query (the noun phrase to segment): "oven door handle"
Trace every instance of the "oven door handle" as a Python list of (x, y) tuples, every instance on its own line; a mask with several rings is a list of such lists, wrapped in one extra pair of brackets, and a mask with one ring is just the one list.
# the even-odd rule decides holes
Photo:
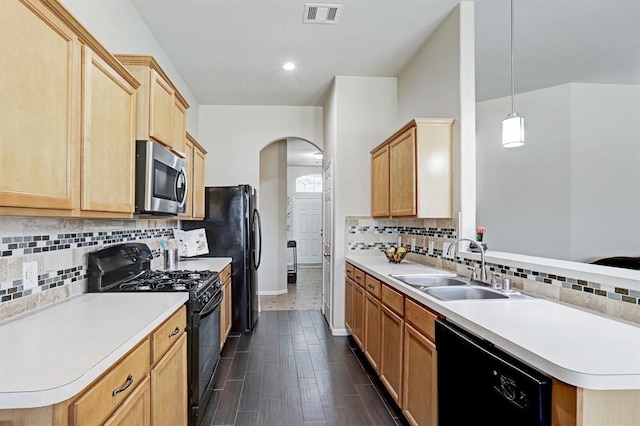
[(203, 308), (200, 312), (199, 314), (201, 318), (205, 318), (207, 316), (212, 312), (219, 306), (223, 299), (223, 292), (219, 291), (214, 298), (211, 299)]

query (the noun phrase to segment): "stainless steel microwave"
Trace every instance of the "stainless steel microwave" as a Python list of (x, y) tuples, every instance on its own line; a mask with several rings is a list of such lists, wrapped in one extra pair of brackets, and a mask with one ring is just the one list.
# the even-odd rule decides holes
[(187, 192), (187, 164), (185, 160), (174, 154), (156, 142), (138, 140), (136, 144), (136, 212), (154, 214), (169, 214), (176, 215), (185, 211)]

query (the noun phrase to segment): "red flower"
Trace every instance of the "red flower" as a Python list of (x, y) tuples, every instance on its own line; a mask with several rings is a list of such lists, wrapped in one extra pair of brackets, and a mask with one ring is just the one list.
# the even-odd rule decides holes
[(476, 228), (476, 233), (483, 234), (487, 232), (487, 228), (481, 226)]

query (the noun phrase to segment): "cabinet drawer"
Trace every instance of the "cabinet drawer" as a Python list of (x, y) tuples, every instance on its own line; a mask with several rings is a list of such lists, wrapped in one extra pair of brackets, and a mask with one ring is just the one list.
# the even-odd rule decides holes
[(380, 281), (368, 275), (366, 275), (365, 283), (365, 287), (368, 292), (373, 295), (377, 298), (379, 299), (381, 296), (381, 285)]
[(220, 281), (223, 285), (231, 278), (231, 265), (229, 265), (223, 269), (220, 273), (219, 275)]
[(365, 285), (365, 278), (366, 274), (361, 270), (356, 268), (354, 268), (354, 280), (359, 286), (364, 287)]
[(348, 263), (346, 263), (346, 267), (345, 268), (346, 272), (346, 276), (353, 280), (354, 278), (354, 270), (355, 270), (354, 266)]
[(382, 302), (399, 315), (404, 316), (404, 296), (400, 293), (386, 285), (382, 285), (381, 292), (381, 296)]
[(164, 355), (174, 342), (176, 342), (186, 328), (186, 307), (183, 306), (166, 321), (153, 332), (152, 337), (152, 363), (157, 362)]
[(70, 405), (70, 423), (76, 425), (102, 424), (106, 417), (126, 398), (132, 393), (148, 374), (150, 366), (150, 339), (145, 339), (141, 344), (127, 355), (115, 366), (96, 382), (81, 396)]
[(407, 298), (405, 305), (405, 321), (410, 323), (422, 333), (428, 337), (431, 341), (435, 342), (435, 321), (438, 317), (435, 314), (411, 300)]

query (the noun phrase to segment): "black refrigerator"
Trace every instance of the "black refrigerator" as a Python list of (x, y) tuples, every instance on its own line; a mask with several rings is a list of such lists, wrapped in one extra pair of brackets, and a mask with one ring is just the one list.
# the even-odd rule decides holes
[(232, 326), (231, 331), (244, 333), (252, 330), (258, 318), (257, 271), (260, 264), (262, 243), (260, 217), (257, 207), (256, 191), (249, 184), (230, 187), (205, 187), (205, 219), (200, 221), (181, 221), (182, 230), (205, 228), (209, 252), (205, 257), (232, 257)]

